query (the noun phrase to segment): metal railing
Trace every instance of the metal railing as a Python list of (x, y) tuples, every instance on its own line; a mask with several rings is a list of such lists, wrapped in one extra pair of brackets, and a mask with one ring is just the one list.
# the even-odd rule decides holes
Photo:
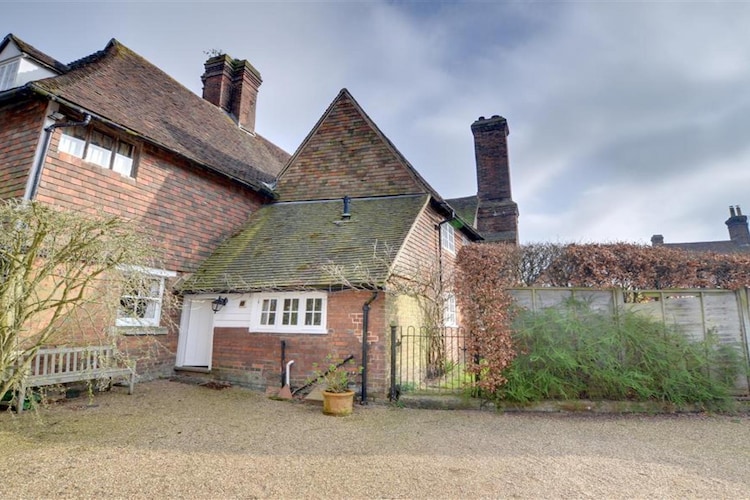
[(391, 326), (391, 378), (390, 399), (397, 400), (401, 393), (463, 393), (472, 387), (473, 376), (465, 371), (469, 360), (465, 342), (465, 333), (463, 329), (450, 327), (436, 328), (405, 326)]

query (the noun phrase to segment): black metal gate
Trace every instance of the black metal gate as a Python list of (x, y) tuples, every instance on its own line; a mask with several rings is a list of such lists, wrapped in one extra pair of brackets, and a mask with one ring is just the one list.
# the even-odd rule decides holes
[(396, 401), (401, 394), (410, 393), (465, 393), (472, 388), (472, 375), (466, 372), (466, 366), (469, 361), (463, 328), (439, 328), (391, 326), (391, 377), (390, 399)]

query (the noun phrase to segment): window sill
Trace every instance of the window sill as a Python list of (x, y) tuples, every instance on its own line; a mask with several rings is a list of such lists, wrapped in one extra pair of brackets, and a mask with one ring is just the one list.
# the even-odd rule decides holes
[(115, 326), (110, 329), (111, 333), (118, 335), (133, 336), (158, 335), (168, 335), (168, 328), (166, 327), (131, 326)]
[(264, 328), (251, 328), (247, 331), (251, 334), (269, 334), (280, 335), (278, 334), (287, 335), (324, 335), (329, 333), (327, 329), (325, 330), (310, 330), (288, 329), (274, 329)]

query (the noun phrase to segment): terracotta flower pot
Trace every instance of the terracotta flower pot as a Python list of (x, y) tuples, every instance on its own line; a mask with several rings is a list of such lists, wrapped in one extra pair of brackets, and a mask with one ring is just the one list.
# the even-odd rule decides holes
[(327, 415), (340, 416), (346, 416), (351, 414), (353, 410), (354, 391), (350, 391), (338, 393), (323, 391), (323, 413)]

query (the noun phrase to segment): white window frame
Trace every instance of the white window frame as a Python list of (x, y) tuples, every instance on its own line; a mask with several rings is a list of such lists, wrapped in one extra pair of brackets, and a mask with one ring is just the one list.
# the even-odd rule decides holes
[[(77, 128), (73, 129), (63, 128), (58, 147), (58, 151), (72, 155), (94, 164), (104, 169), (111, 170), (118, 173), (124, 177), (136, 178), (136, 167), (137, 153), (135, 144), (126, 140), (123, 140), (115, 134), (87, 127), (84, 134), (84, 138), (76, 137), (69, 132), (81, 129)], [(91, 138), (95, 132), (112, 140), (111, 149), (94, 144)], [(130, 157), (120, 154), (120, 145), (127, 145), (130, 149)]]
[(148, 303), (152, 308), (148, 317), (136, 317), (132, 315), (124, 315), (122, 309), (118, 307), (118, 316), (115, 324), (119, 327), (159, 327), (162, 309), (165, 286), (165, 279), (177, 276), (176, 272), (159, 269), (148, 268), (140, 266), (124, 266), (119, 269), (126, 273), (141, 273), (148, 279), (152, 279), (158, 282), (158, 292), (152, 295), (148, 294), (138, 294), (136, 295), (124, 294), (120, 298), (140, 300)]
[(457, 316), (457, 307), (456, 298), (453, 293), (446, 293), (444, 297), (444, 326), (451, 327), (458, 327)]
[[(275, 293), (260, 293), (255, 295), (252, 300), (250, 331), (257, 332), (271, 332), (317, 334), (327, 334), (327, 294), (323, 292), (277, 292)], [(306, 324), (312, 322), (318, 318), (320, 324)], [(275, 309), (271, 307), (275, 303)]]
[(20, 65), (20, 59), (17, 58), (6, 61), (0, 62), (0, 92), (10, 89), (15, 88)]
[(442, 248), (447, 251), (455, 254), (456, 250), (455, 243), (455, 230), (453, 226), (448, 222), (447, 222), (440, 225), (440, 232), (441, 242)]

